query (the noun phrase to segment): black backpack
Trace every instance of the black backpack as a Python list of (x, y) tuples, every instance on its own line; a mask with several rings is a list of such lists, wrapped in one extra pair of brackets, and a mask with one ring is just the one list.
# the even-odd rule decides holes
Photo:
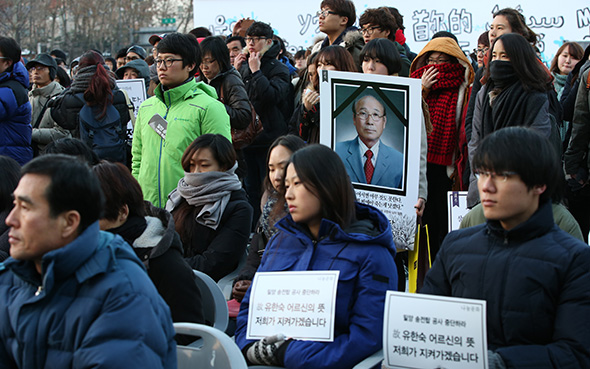
[(85, 102), (82, 92), (74, 95), (85, 104), (79, 113), (79, 119), (80, 139), (86, 143), (100, 158), (114, 162), (126, 163), (126, 133), (123, 127), (119, 113), (112, 103), (109, 103), (106, 109), (106, 114), (100, 119), (98, 119), (101, 113), (98, 107), (92, 107)]

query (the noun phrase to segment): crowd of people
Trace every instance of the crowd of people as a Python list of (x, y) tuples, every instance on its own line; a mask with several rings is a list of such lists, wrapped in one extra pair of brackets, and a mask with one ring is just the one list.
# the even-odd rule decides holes
[[(176, 368), (176, 345), (189, 343), (192, 339), (174, 334), (173, 322), (208, 324), (203, 311), (204, 302), (192, 270), (199, 270), (217, 281), (237, 270), (231, 297), (239, 306), (234, 339), (249, 364), (302, 368), (351, 368), (382, 347), (385, 291), (406, 289), (407, 252), (396, 250), (389, 221), (376, 207), (357, 202), (352, 182), (401, 189), (403, 165), (419, 166), (415, 212), (428, 225), (433, 264), (419, 293), (487, 300), (488, 368), (590, 368), (590, 249), (587, 244), (590, 230), (590, 49), (565, 41), (547, 68), (535, 48), (538, 37), (518, 10), (507, 8), (496, 11), (472, 54), (464, 53), (452, 32), (439, 32), (420, 50), (411, 50), (404, 35), (403, 16), (393, 7), (367, 8), (359, 18), (351, 0), (322, 0), (318, 14), (319, 29), (326, 37), (292, 56), (267, 22), (240, 19), (230, 35), (212, 35), (207, 28), (150, 36), (151, 54), (140, 45), (129, 45), (110, 58), (95, 49), (71, 58), (59, 49), (24, 60), (14, 38), (0, 36), (0, 264), (0, 368), (85, 367), (132, 368)], [(339, 270), (332, 343), (292, 339), (248, 340), (247, 335), (252, 283), (256, 272)], [(403, 154), (379, 139), (389, 119), (383, 102), (369, 94), (352, 102), (352, 119), (358, 136), (331, 149), (320, 144), (320, 106), (319, 75), (326, 70), (420, 79), (422, 115), (411, 122), (420, 133), (420, 159), (404, 164)], [(459, 231), (448, 234), (447, 191), (467, 190), (469, 211)], [(148, 97), (135, 112), (129, 97), (115, 82), (124, 79), (141, 79)]]

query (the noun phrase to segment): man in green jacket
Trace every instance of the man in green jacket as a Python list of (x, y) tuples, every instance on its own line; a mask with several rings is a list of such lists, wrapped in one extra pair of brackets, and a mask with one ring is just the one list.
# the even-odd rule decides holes
[(223, 104), (218, 101), (215, 89), (201, 82), (195, 82), (194, 75), (201, 62), (200, 48), (195, 38), (191, 35), (173, 33), (168, 35), (158, 43), (156, 64), (160, 83), (156, 88), (154, 96), (142, 103), (137, 114), (132, 147), (132, 173), (141, 185), (145, 199), (162, 208), (166, 203), (168, 194), (177, 186), (179, 179), (184, 176), (181, 160), (184, 150), (200, 135), (209, 133), (220, 134), (231, 140), (231, 133), (229, 117)]

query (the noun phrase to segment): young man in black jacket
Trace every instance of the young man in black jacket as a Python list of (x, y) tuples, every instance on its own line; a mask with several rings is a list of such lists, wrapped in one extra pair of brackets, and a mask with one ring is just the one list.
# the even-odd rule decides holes
[(427, 274), (421, 293), (486, 300), (489, 368), (541, 368), (590, 367), (590, 305), (587, 300), (590, 295), (590, 248), (557, 227), (552, 216), (551, 196), (563, 179), (557, 154), (549, 141), (533, 130), (520, 127), (511, 127), (499, 130), (485, 138), (475, 154), (472, 166), (478, 180), (478, 188), (487, 223), (447, 234), (432, 268)]

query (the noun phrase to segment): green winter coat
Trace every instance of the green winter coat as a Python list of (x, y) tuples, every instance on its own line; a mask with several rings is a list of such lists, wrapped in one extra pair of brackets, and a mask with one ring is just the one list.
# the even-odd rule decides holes
[[(132, 144), (132, 174), (138, 181), (143, 191), (144, 199), (161, 208), (165, 206), (168, 194), (177, 187), (179, 179), (185, 175), (181, 163), (181, 158), (186, 148), (199, 136), (207, 133), (220, 134), (226, 137), (231, 141), (231, 133), (229, 117), (223, 104), (217, 100), (217, 95), (214, 88), (191, 78), (189, 81), (173, 89), (162, 91), (161, 84), (156, 88), (155, 95), (142, 103), (137, 115)], [(165, 140), (148, 125), (154, 114), (158, 114), (168, 122)]]

